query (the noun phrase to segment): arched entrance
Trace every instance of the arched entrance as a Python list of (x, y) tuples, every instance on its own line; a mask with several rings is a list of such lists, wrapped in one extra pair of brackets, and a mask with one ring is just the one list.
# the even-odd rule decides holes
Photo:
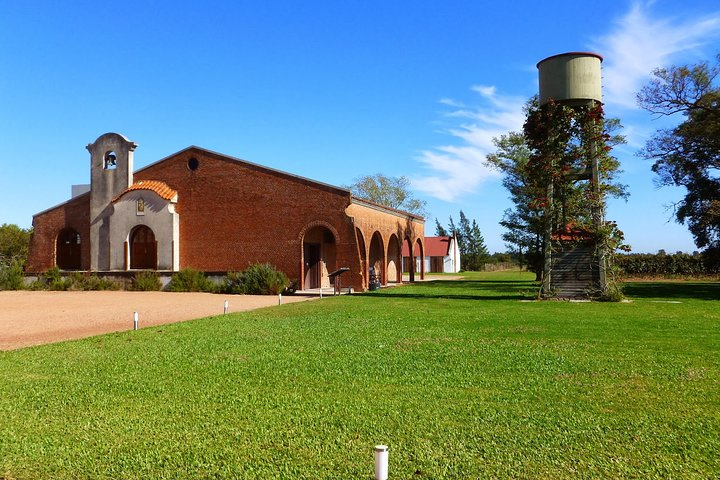
[(360, 229), (356, 227), (356, 235), (359, 253), (360, 259), (360, 264), (362, 277), (363, 287), (367, 287), (368, 285), (367, 278), (368, 280), (368, 275), (367, 254), (365, 241), (362, 233)]
[(386, 273), (384, 267), (384, 251), (383, 242), (380, 233), (376, 231), (373, 235), (370, 243), (369, 262), (370, 276), (376, 275), (381, 285), (387, 283)]
[(410, 282), (415, 282), (415, 262), (414, 257), (412, 251), (410, 239), (409, 237), (405, 237), (403, 241), (403, 271), (407, 273)]
[(321, 226), (316, 226), (306, 232), (303, 238), (303, 267), (304, 275), (302, 289), (311, 289), (331, 286), (328, 274), (336, 269), (336, 240), (332, 231), (325, 227)]
[(394, 234), (392, 234), (389, 240), (387, 251), (387, 276), (389, 282), (402, 283), (402, 262), (401, 251), (398, 237)]
[(420, 278), (421, 280), (425, 278), (425, 267), (424, 248), (420, 239), (418, 238), (415, 243), (413, 251), (413, 255), (415, 256), (416, 272), (420, 272)]
[(130, 238), (130, 269), (151, 269), (153, 270), (157, 268), (157, 244), (153, 231), (145, 225), (137, 226), (131, 233)]
[(56, 266), (62, 270), (81, 270), (81, 238), (78, 232), (71, 228), (66, 228), (61, 231), (58, 236), (56, 242)]

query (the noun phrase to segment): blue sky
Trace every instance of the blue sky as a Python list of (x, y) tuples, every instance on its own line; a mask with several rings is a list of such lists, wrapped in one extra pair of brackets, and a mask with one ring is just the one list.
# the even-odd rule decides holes
[(668, 205), (682, 197), (682, 189), (656, 188), (650, 163), (634, 155), (655, 128), (671, 125), (679, 119), (656, 119), (636, 107), (634, 97), (654, 67), (710, 59), (720, 50), (720, 8), (715, 1), (596, 2), (362, 1), (122, 1), (0, 1), (0, 222), (30, 227), (33, 214), (69, 199), (71, 184), (89, 183), (89, 155), (84, 147), (105, 132), (120, 132), (140, 145), (135, 152), (135, 168), (142, 167), (192, 144), (331, 184), (348, 185), (358, 176), (380, 172), (412, 179), (416, 195), (428, 202), (427, 234), (433, 234), (435, 216), (445, 225), (450, 214), (457, 220), (459, 209), (478, 221), (490, 251), (505, 251), (499, 219), (510, 205), (499, 176), (482, 164), (493, 137), (522, 127), (522, 104), (537, 91), (537, 61), (567, 51), (592, 51), (603, 55), (603, 92), (607, 115), (621, 118), (629, 144), (615, 151), (625, 171), (620, 180), (629, 186), (629, 201), (611, 201), (607, 216), (618, 223), (635, 252), (695, 250), (687, 228), (673, 223)]

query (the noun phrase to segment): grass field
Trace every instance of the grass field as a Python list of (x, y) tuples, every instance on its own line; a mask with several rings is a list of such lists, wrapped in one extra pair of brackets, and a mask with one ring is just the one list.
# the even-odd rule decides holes
[(0, 478), (202, 478), (373, 479), (373, 446), (382, 442), (390, 446), (390, 479), (553, 478), (717, 478), (720, 472), (720, 283), (634, 283), (625, 289), (632, 302), (619, 304), (529, 301), (535, 288), (524, 273), (468, 274), (463, 281), (435, 281), (361, 295), (339, 297), (9, 352), (0, 352)]

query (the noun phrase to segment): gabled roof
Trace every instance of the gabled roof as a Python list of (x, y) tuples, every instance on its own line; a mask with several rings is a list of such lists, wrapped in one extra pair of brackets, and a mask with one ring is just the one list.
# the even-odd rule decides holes
[[(452, 237), (448, 236), (437, 236), (433, 237), (425, 237), (425, 257), (446, 257), (449, 253)], [(402, 256), (409, 257), (409, 251), (407, 243), (403, 241)]]
[(136, 182), (125, 190), (113, 200), (113, 203), (119, 200), (122, 196), (131, 191), (144, 190), (152, 191), (165, 200), (171, 200), (177, 196), (177, 191), (171, 188), (165, 182), (154, 180), (144, 180)]
[[(238, 163), (252, 169), (306, 184), (321, 190), (328, 191), (348, 197), (350, 203), (362, 205), (406, 218), (411, 218), (416, 221), (424, 222), (424, 218), (412, 213), (383, 206), (353, 196), (350, 190), (314, 180), (304, 177), (268, 167), (193, 145), (171, 154), (150, 164), (135, 170), (134, 174), (144, 171), (187, 152), (195, 152), (228, 162)], [(135, 187), (144, 182), (137, 182), (135, 184), (120, 194), (113, 202), (129, 191), (142, 188), (155, 191), (151, 188)], [(69, 200), (34, 215), (33, 217), (67, 204)], [(89, 196), (90, 192), (75, 197)], [(177, 193), (164, 183), (167, 189)], [(161, 197), (166, 198), (156, 191)], [(166, 191), (162, 187), (160, 191)]]
[(452, 237), (446, 236), (439, 236), (437, 237), (425, 237), (425, 255), (433, 257), (443, 257), (449, 254), (450, 242)]
[(161, 163), (185, 153), (194, 151), (223, 161), (242, 164), (247, 167), (259, 171), (312, 185), (320, 189), (333, 191), (340, 194), (349, 195), (350, 191), (346, 189), (335, 186), (300, 176), (247, 161), (242, 159), (217, 152), (193, 145), (180, 150), (135, 171), (137, 173), (150, 168)]

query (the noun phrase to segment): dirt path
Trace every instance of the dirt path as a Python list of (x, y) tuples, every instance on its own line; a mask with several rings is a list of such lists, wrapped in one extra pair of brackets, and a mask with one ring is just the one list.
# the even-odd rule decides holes
[[(35, 345), (91, 336), (111, 332), (133, 329), (133, 312), (138, 312), (139, 328), (194, 319), (223, 313), (225, 300), (229, 301), (229, 312), (236, 312), (277, 305), (279, 299), (274, 296), (248, 296), (220, 295), (201, 293), (137, 292), (118, 291), (61, 292), (0, 291), (0, 350), (9, 350)], [(314, 297), (294, 296), (282, 296), (283, 304), (308, 300)]]

